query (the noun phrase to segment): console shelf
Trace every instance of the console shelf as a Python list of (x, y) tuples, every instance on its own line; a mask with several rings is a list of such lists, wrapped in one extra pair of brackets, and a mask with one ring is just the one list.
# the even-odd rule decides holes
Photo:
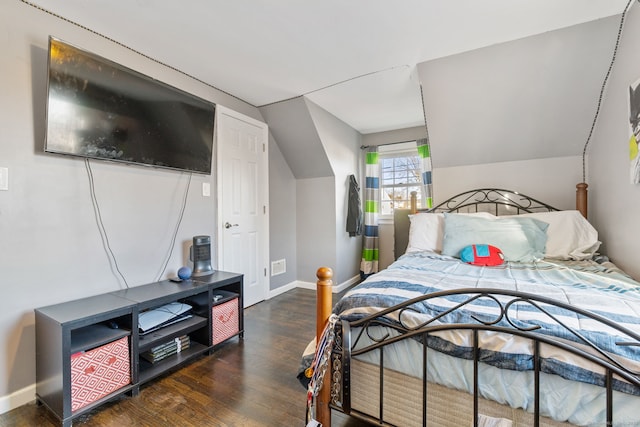
[(155, 363), (151, 363), (144, 359), (140, 359), (140, 373), (139, 375), (140, 383), (144, 383), (167, 372), (167, 371), (184, 364), (188, 361), (197, 357), (198, 357), (210, 349), (206, 346), (196, 342), (191, 344), (189, 348), (160, 361)]
[(131, 335), (131, 331), (127, 329), (115, 329), (103, 324), (96, 324), (77, 329), (71, 331), (71, 342), (70, 351), (72, 355), (78, 352), (89, 350), (117, 340), (123, 337)]
[(194, 314), (193, 316), (157, 330), (146, 335), (139, 335), (138, 350), (141, 353), (148, 350), (154, 346), (165, 342), (181, 335), (188, 334), (203, 327), (206, 328), (208, 324), (208, 319)]
[[(71, 426), (73, 419), (124, 393), (138, 394), (140, 385), (181, 366), (203, 355), (211, 354), (220, 341), (225, 341), (234, 336), (243, 336), (243, 275), (217, 271), (209, 275), (198, 277), (178, 283), (163, 281), (36, 309), (36, 397), (38, 402), (48, 408), (60, 421), (63, 427)], [(191, 316), (146, 334), (139, 333), (138, 315), (147, 310), (155, 309), (174, 302), (186, 303), (193, 307)], [(148, 352), (177, 339), (185, 345), (178, 351), (168, 350), (170, 354), (150, 362)], [(220, 328), (221, 302), (225, 302), (224, 319), (231, 318), (231, 330)]]

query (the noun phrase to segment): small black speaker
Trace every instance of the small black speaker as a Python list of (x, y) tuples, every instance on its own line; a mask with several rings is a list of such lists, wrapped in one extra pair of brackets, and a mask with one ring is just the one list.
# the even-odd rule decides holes
[(202, 276), (211, 274), (213, 271), (211, 263), (211, 236), (201, 235), (193, 237), (193, 244), (191, 248), (190, 258), (193, 263), (193, 269), (192, 276)]

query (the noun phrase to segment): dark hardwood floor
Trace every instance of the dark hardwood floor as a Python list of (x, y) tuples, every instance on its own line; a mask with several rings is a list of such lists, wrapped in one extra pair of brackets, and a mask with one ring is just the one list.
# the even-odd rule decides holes
[[(124, 396), (106, 404), (75, 420), (74, 426), (111, 426), (115, 427), (136, 426), (305, 426), (305, 391), (296, 378), (301, 354), (313, 336), (315, 329), (315, 290), (294, 289), (272, 299), (245, 309), (245, 335), (243, 340), (234, 338), (214, 352), (181, 369), (153, 381), (142, 387), (138, 396)], [(60, 424), (45, 408), (34, 402), (0, 415), (0, 426), (25, 426), (52, 427)], [(362, 427), (363, 422), (333, 413), (332, 427)]]

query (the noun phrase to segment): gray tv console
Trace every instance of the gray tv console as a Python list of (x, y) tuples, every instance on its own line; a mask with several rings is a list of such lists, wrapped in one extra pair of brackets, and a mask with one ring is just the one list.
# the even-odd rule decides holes
[[(36, 309), (36, 401), (48, 408), (60, 421), (63, 427), (71, 427), (73, 419), (124, 393), (134, 396), (138, 394), (140, 385), (206, 354), (212, 354), (216, 346), (235, 336), (243, 337), (243, 275), (215, 270), (212, 274), (176, 283), (168, 280), (139, 286)], [(144, 334), (139, 329), (138, 314), (176, 302), (187, 303), (193, 307), (191, 316), (172, 324)]]

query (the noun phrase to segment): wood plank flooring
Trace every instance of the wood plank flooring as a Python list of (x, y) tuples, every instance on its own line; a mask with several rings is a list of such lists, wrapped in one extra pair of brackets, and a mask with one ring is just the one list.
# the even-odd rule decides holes
[[(97, 427), (135, 427), (213, 426), (217, 427), (254, 426), (305, 426), (305, 391), (296, 378), (301, 354), (313, 336), (315, 329), (315, 290), (294, 289), (245, 310), (245, 336), (243, 340), (235, 338), (215, 351), (213, 355), (204, 357), (181, 369), (160, 378), (142, 387), (138, 396), (124, 396), (106, 404), (75, 420), (74, 426)], [(34, 402), (0, 415), (0, 426), (26, 426), (53, 427), (60, 424), (47, 410)], [(333, 413), (332, 427), (362, 427), (364, 422)]]

